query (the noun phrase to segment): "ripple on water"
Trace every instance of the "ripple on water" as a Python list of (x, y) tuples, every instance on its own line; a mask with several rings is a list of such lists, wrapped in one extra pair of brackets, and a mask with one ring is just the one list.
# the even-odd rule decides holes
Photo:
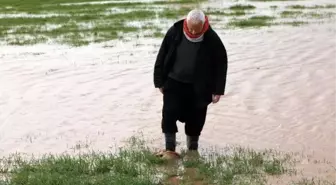
[[(84, 141), (89, 137), (92, 141), (92, 148), (107, 149), (140, 129), (155, 138), (161, 138), (160, 123), (162, 96), (152, 85), (152, 69), (160, 40), (145, 40), (128, 43), (115, 43), (113, 48), (105, 48), (98, 45), (70, 49), (62, 46), (24, 47), (3, 46), (0, 52), (0, 82), (1, 86), (0, 97), (0, 152), (4, 154), (17, 151), (32, 152), (59, 152), (68, 150), (80, 140)], [(335, 164), (335, 61), (336, 44), (334, 40), (335, 33), (333, 25), (321, 24), (289, 29), (272, 28), (265, 32), (254, 30), (230, 32), (221, 36), (228, 50), (229, 60), (227, 94), (219, 104), (210, 106), (207, 120), (201, 142), (207, 144), (223, 146), (227, 144), (241, 144), (261, 148), (275, 148), (294, 151), (303, 151), (321, 158), (325, 158)], [(179, 138), (183, 139), (183, 124), (179, 124)], [(26, 52), (40, 52), (44, 55), (27, 56)], [(22, 142), (22, 138), (32, 138), (26, 142)], [(162, 139), (157, 139), (156, 143), (161, 145)]]

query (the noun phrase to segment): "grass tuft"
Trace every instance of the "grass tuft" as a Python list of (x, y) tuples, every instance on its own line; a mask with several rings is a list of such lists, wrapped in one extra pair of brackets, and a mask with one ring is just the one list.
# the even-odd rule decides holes
[(288, 21), (286, 22), (282, 22), (282, 24), (286, 25), (290, 25), (295, 27), (307, 24), (309, 23), (306, 21)]
[(296, 5), (291, 5), (287, 6), (287, 8), (296, 9), (324, 9), (322, 8), (331, 9), (336, 8), (336, 5), (334, 4), (329, 4), (325, 5), (318, 5), (312, 6)]
[(286, 10), (282, 12), (281, 13), (281, 17), (287, 18), (290, 17), (297, 17), (303, 14), (303, 12), (301, 11), (290, 11)]
[(249, 27), (257, 27), (270, 26), (272, 24), (271, 21), (274, 20), (274, 17), (268, 16), (253, 16), (251, 17), (246, 19), (234, 20), (230, 22), (229, 21), (229, 26), (244, 28)]
[(248, 5), (236, 4), (238, 5), (233, 5), (229, 7), (229, 9), (234, 10), (241, 10), (239, 11), (248, 10), (255, 9), (256, 7), (252, 5)]

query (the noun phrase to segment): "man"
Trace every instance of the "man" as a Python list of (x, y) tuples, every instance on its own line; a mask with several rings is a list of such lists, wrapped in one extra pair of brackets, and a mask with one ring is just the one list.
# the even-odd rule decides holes
[(188, 13), (187, 18), (176, 22), (170, 28), (165, 35), (157, 56), (154, 68), (154, 87), (159, 89), (163, 95), (162, 123), (161, 124), (162, 131), (165, 135), (165, 141), (166, 151), (175, 152), (177, 127), (176, 122), (180, 121), (185, 123), (185, 133), (187, 136), (187, 148), (190, 150), (198, 150), (198, 143), (206, 118), (207, 108), (210, 103), (217, 103), (220, 99), (221, 95), (224, 95), (226, 81), (227, 67), (227, 54), (224, 45), (219, 37), (209, 24), (208, 19), (201, 10), (195, 9)]

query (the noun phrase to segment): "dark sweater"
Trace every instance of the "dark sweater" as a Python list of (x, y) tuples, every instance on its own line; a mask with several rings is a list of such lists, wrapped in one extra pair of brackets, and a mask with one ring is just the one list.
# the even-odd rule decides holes
[(176, 52), (176, 60), (173, 67), (172, 68), (171, 72), (169, 73), (169, 77), (181, 82), (188, 83), (193, 83), (194, 73), (195, 66), (197, 58), (197, 54), (200, 47), (200, 42), (196, 42), (196, 43), (189, 41), (184, 35), (181, 41), (181, 42), (178, 46)]

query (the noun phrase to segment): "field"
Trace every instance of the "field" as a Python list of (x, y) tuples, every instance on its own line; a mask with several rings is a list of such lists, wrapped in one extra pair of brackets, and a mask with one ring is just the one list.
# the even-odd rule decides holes
[[(30, 185), (52, 185), (56, 184), (65, 185), (77, 184), (88, 185), (96, 184), (101, 185), (170, 185), (191, 185), (195, 184), (199, 185), (214, 184), (222, 185), (229, 184), (252, 185), (265, 185), (269, 183), (275, 184), (274, 179), (279, 178), (283, 176), (292, 177), (300, 176), (300, 172), (295, 168), (295, 164), (300, 162), (300, 154), (296, 153), (284, 153), (273, 150), (269, 150), (257, 151), (250, 148), (244, 148), (237, 146), (233, 146), (220, 149), (210, 148), (201, 156), (196, 152), (182, 151), (182, 159), (163, 159), (154, 155), (155, 150), (147, 146), (148, 140), (144, 140), (143, 137), (137, 136), (129, 138), (127, 146), (117, 149), (115, 153), (108, 153), (91, 151), (87, 153), (80, 153), (76, 155), (65, 154), (59, 155), (47, 155), (37, 158), (30, 156), (28, 160), (17, 154), (11, 156), (0, 160), (0, 172), (3, 176), (2, 181), (0, 179), (0, 185), (17, 185), (21, 184)], [(334, 185), (336, 184), (319, 178), (303, 178), (289, 181), (289, 185)], [(316, 162), (319, 163), (329, 163), (327, 162)]]
[[(335, 146), (334, 102), (330, 99), (335, 98), (334, 83), (334, 62), (335, 44), (331, 38), (336, 32), (330, 25), (336, 20), (336, 5), (331, 2), (283, 0), (233, 0), (228, 2), (200, 0), (136, 0), (132, 1), (114, 0), (103, 1), (96, 0), (0, 0), (0, 181), (0, 185), (178, 185), (336, 185)], [(229, 53), (229, 71), (228, 94), (223, 104), (212, 107), (202, 141), (202, 149), (199, 154), (181, 150), (182, 158), (178, 160), (164, 160), (154, 155), (161, 135), (159, 128), (161, 95), (152, 89), (152, 65), (159, 45), (166, 31), (172, 23), (185, 17), (188, 11), (196, 7), (202, 8), (209, 17), (211, 25), (222, 36)], [(142, 130), (152, 137), (149, 141), (141, 136), (131, 136), (126, 145), (117, 145), (122, 142), (112, 143), (112, 135), (119, 139), (127, 137), (136, 130)], [(222, 147), (214, 147), (214, 143)]]
[(80, 2), (73, 0), (46, 1), (30, 0), (22, 2), (18, 0), (5, 0), (1, 1), (0, 16), (0, 31), (1, 41), (6, 44), (17, 45), (23, 45), (41, 43), (55, 43), (68, 44), (74, 46), (88, 45), (90, 43), (99, 43), (115, 39), (121, 39), (128, 35), (135, 37), (156, 37), (161, 38), (170, 24), (178, 19), (185, 17), (186, 13), (193, 8), (199, 7), (205, 10), (213, 25), (226, 29), (243, 28), (260, 27), (282, 25), (289, 25), (296, 26), (313, 22), (321, 22), (335, 19), (335, 5), (331, 4), (308, 6), (297, 4), (284, 6), (270, 5), (266, 7), (254, 5), (256, 1), (250, 1), (243, 3), (237, 2), (221, 8), (214, 6), (205, 6), (206, 1), (202, 0), (136, 1), (85, 1)]

